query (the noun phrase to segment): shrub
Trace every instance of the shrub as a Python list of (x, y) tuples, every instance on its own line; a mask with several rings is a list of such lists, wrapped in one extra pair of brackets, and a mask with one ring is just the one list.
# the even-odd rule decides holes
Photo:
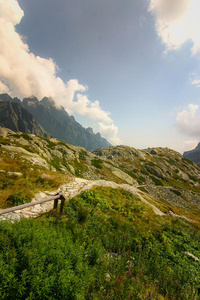
[(148, 176), (151, 178), (155, 185), (162, 186), (164, 186), (163, 182), (157, 178), (153, 176)]
[(93, 159), (95, 160), (91, 160), (91, 164), (98, 169), (102, 169), (102, 160), (100, 159)]
[(7, 201), (11, 203), (11, 204), (15, 206), (27, 203), (31, 201), (31, 198), (26, 194), (22, 191), (14, 191), (7, 199)]

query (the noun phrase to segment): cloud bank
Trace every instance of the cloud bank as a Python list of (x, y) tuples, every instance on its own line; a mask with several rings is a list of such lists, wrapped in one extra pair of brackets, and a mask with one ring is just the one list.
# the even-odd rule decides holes
[(109, 112), (102, 111), (99, 101), (91, 102), (86, 95), (80, 94), (87, 91), (87, 87), (80, 84), (77, 79), (72, 79), (65, 83), (57, 75), (58, 68), (56, 64), (51, 58), (47, 59), (37, 56), (30, 52), (28, 45), (16, 31), (15, 26), (20, 23), (24, 13), (16, 0), (0, 0), (0, 38), (1, 42), (0, 51), (0, 93), (8, 93), (12, 96), (16, 96), (20, 98), (35, 95), (38, 99), (42, 99), (44, 96), (51, 97), (56, 101), (57, 105), (61, 105), (70, 113), (76, 112), (81, 115), (89, 118), (97, 122), (98, 128), (102, 135), (108, 139), (111, 143), (116, 144), (122, 143), (118, 137), (118, 129), (114, 124)]
[(187, 110), (184, 110), (178, 113), (176, 119), (176, 127), (183, 133), (193, 137), (200, 138), (200, 120), (199, 109), (199, 105), (189, 104)]
[(150, 0), (149, 10), (155, 15), (156, 21), (156, 29), (157, 33), (167, 47), (167, 50), (175, 50), (181, 47), (185, 42), (189, 41), (189, 40), (193, 42), (192, 53), (195, 54), (200, 54), (200, 20), (199, 16), (200, 4), (199, 0)]

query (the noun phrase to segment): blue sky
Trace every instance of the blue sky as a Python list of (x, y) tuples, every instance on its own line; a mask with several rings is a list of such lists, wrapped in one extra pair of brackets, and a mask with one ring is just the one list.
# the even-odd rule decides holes
[(0, 52), (0, 91), (22, 98), (34, 94), (40, 100), (45, 96), (52, 96), (58, 104), (62, 105), (85, 127), (91, 126), (114, 144), (122, 143), (137, 148), (142, 148), (162, 146), (171, 148), (181, 152), (193, 148), (200, 140), (199, 94), (200, 78), (199, 60), (200, 56), (200, 23), (198, 14), (200, 3), (196, 0), (108, 0), (17, 0), (0, 0), (0, 19), (2, 23), (0, 37), (4, 44)]

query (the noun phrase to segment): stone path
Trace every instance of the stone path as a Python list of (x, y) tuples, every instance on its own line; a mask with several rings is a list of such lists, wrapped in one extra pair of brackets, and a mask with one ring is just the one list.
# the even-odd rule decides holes
[[(91, 181), (93, 180), (88, 180), (80, 178), (74, 178), (74, 180), (69, 183), (64, 184), (56, 191), (52, 192), (38, 193), (32, 201), (32, 202), (43, 199), (47, 198), (56, 194), (59, 192), (63, 193), (67, 199), (69, 199), (81, 193), (82, 191), (91, 189), (94, 186), (99, 186), (115, 188), (121, 188), (130, 192), (139, 198), (142, 202), (147, 204), (151, 206), (156, 214), (161, 216), (166, 215), (162, 211), (152, 204), (148, 202), (147, 198), (145, 193), (144, 193), (136, 187), (131, 185), (125, 184), (117, 184), (111, 181), (99, 180)], [(8, 220), (12, 222), (19, 220), (23, 217), (25, 218), (36, 217), (42, 213), (48, 212), (53, 209), (54, 200), (47, 202), (30, 207), (15, 211), (15, 212), (8, 213), (0, 216), (0, 220)], [(153, 200), (150, 196), (148, 196), (149, 200)]]

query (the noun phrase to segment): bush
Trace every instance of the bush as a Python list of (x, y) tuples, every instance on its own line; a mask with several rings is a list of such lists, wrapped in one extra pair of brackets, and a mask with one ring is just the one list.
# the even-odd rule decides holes
[(98, 169), (102, 169), (102, 160), (98, 159), (93, 159), (95, 160), (91, 160), (91, 164)]
[(153, 176), (148, 176), (151, 178), (155, 185), (160, 186), (164, 186), (163, 182), (157, 178)]
[(7, 201), (11, 203), (11, 204), (15, 206), (27, 203), (31, 201), (31, 198), (26, 194), (22, 191), (16, 191), (12, 193), (7, 199)]

